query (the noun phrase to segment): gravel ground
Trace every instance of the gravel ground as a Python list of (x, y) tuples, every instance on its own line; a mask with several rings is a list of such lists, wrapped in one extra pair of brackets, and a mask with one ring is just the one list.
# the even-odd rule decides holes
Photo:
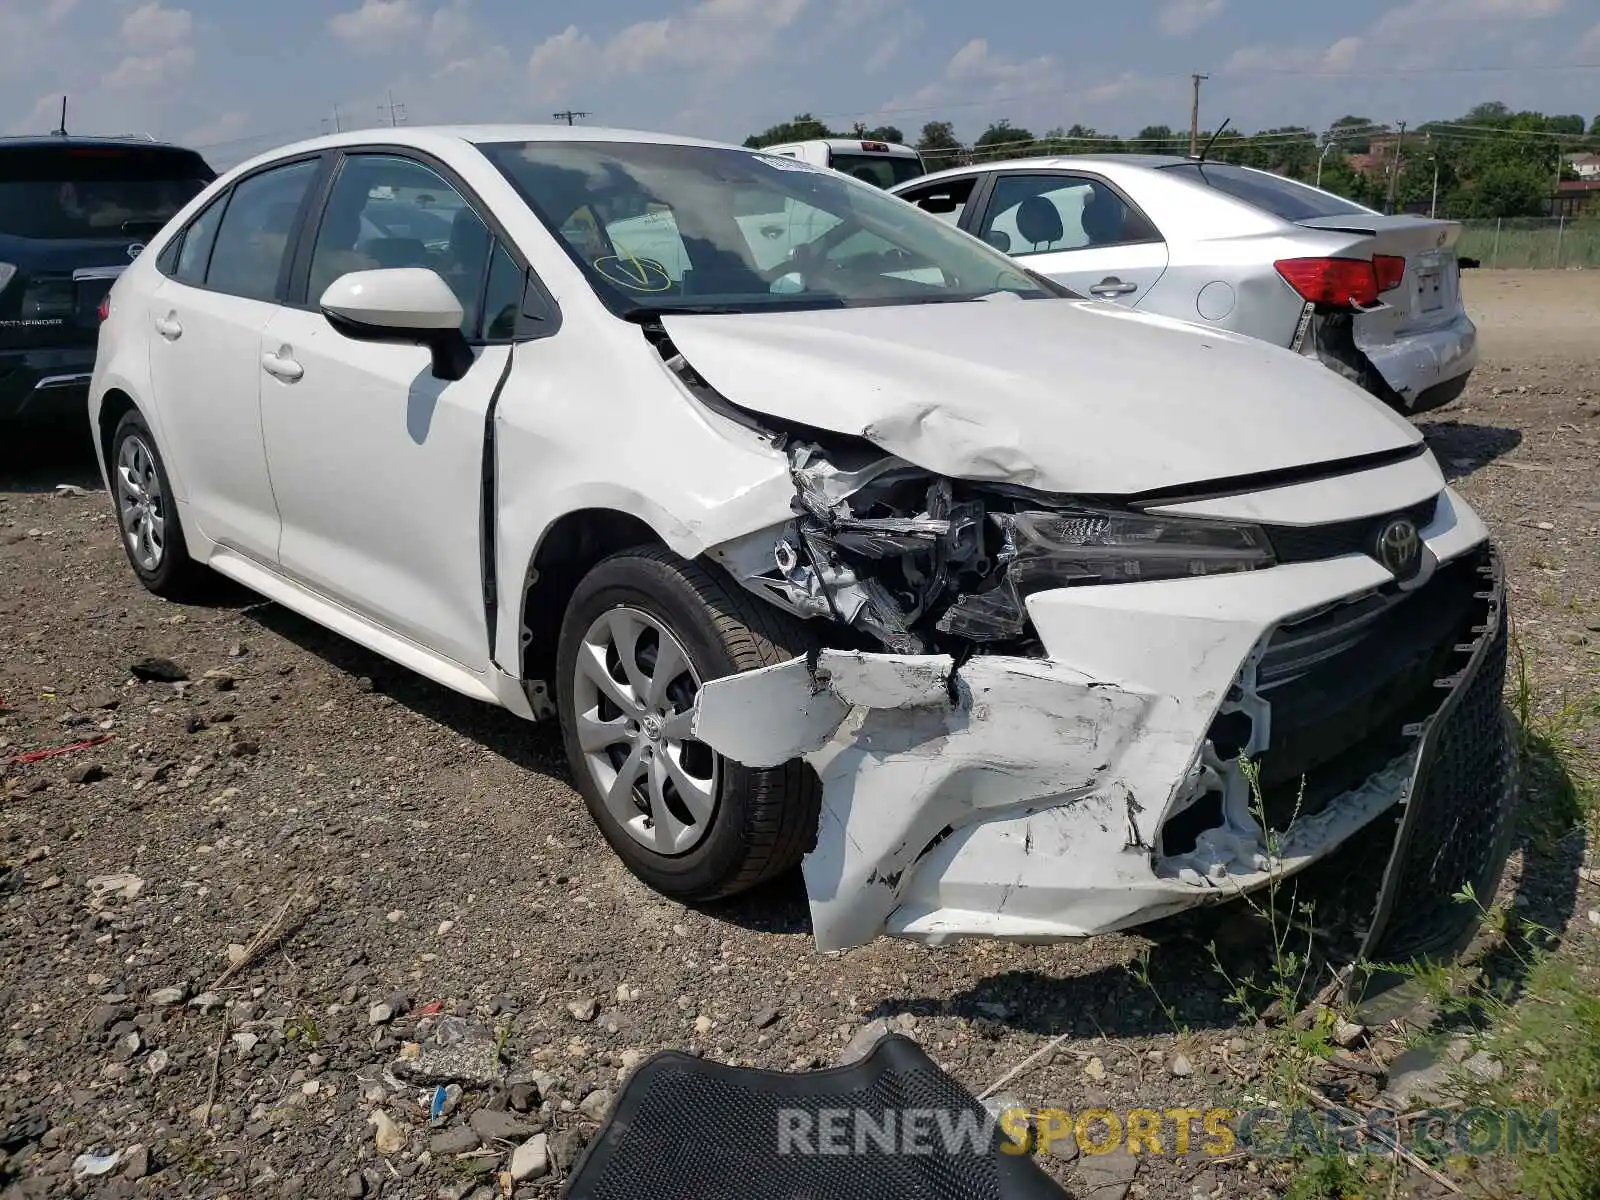
[[(0, 482), (0, 757), (99, 738), (110, 740), (54, 759), (5, 766), (0, 799), (0, 1179), (6, 1196), (479, 1196), (519, 1195), (550, 1195), (629, 1067), (662, 1047), (784, 1070), (825, 1065), (874, 1017), (907, 1030), (976, 1092), (1061, 1034), (1069, 1038), (1004, 1089), (1027, 1104), (1169, 1108), (1236, 1102), (1252, 1081), (1259, 1036), (1239, 1026), (1204, 952), (1179, 936), (1153, 950), (1150, 973), (1173, 1018), (1126, 968), (1152, 943), (1127, 936), (1043, 949), (974, 943), (938, 951), (887, 941), (838, 956), (813, 951), (798, 880), (698, 912), (650, 894), (609, 853), (569, 783), (555, 736), (430, 685), (276, 607), (230, 591), (209, 607), (173, 607), (143, 593), (123, 560), (109, 506), (84, 456), (72, 445), (48, 457), (14, 447)], [(1468, 273), (1469, 300), (1483, 330), (1485, 360), (1463, 400), (1422, 420), (1442, 463), (1494, 528), (1508, 556), (1517, 620), (1546, 712), (1594, 690), (1600, 641), (1600, 429), (1600, 273)], [(1275, 1195), (1270, 1171), (1244, 1158), (1114, 1156), (1045, 1159), (1074, 1195)], [(1540, 880), (1514, 869), (1508, 882), (1558, 925), (1573, 914), (1572, 864), (1549, 862)], [(466, 1082), (437, 1122), (417, 1103), (438, 1076)]]

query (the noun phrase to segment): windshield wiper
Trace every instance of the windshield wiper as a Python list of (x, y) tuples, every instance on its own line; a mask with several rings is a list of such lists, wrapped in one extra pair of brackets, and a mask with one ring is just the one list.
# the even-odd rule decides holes
[(621, 315), (623, 319), (642, 324), (657, 321), (663, 316), (672, 315), (722, 315), (743, 313), (748, 311), (747, 307), (734, 305), (667, 305), (663, 306), (638, 306), (625, 310)]

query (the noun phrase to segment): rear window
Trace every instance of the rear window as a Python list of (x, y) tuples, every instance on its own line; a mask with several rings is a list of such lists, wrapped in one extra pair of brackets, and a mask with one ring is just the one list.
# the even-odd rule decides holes
[(216, 176), (199, 154), (176, 149), (111, 146), (41, 147), (0, 148), (0, 235), (43, 240), (150, 238)]
[(1368, 214), (1369, 210), (1326, 192), (1277, 175), (1221, 163), (1184, 163), (1170, 166), (1163, 169), (1185, 175), (1200, 183), (1287, 221), (1296, 222), (1315, 218)]
[(885, 189), (921, 176), (926, 173), (919, 158), (866, 153), (854, 154), (833, 152), (830, 157), (830, 166), (835, 170), (851, 175)]

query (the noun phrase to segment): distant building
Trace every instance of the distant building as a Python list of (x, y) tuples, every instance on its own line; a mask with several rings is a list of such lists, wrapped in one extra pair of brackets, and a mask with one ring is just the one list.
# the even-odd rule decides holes
[(1592, 152), (1583, 152), (1566, 156), (1567, 165), (1577, 174), (1580, 180), (1600, 180), (1600, 154)]
[(1577, 180), (1564, 180), (1560, 183), (1558, 192), (1553, 199), (1551, 215), (1571, 218), (1600, 213), (1600, 174)]

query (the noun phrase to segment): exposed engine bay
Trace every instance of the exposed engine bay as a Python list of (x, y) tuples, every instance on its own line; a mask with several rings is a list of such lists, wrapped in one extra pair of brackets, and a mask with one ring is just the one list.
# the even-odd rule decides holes
[(891, 654), (964, 653), (979, 645), (989, 652), (1027, 656), (1039, 650), (1028, 628), (1025, 597), (1033, 591), (1082, 583), (1108, 583), (1271, 566), (1273, 554), (1261, 530), (1223, 522), (1182, 521), (1089, 506), (999, 484), (973, 484), (940, 477), (865, 445), (824, 446), (804, 439), (783, 439), (795, 488), (793, 522), (718, 548), (740, 582), (803, 618), (824, 617), (867, 636)]

